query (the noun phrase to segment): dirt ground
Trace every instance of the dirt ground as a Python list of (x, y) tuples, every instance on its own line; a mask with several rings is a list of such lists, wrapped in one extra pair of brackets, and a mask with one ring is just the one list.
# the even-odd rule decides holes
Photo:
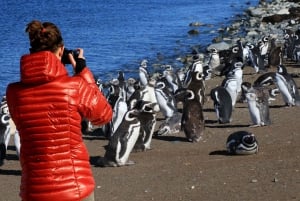
[[(187, 142), (183, 133), (174, 135), (155, 137), (152, 142), (152, 150), (145, 152), (132, 153), (129, 158), (137, 163), (133, 166), (100, 168), (93, 166), (98, 157), (104, 155), (104, 147), (108, 141), (100, 136), (83, 136), (90, 152), (92, 166), (96, 182), (95, 195), (97, 201), (195, 201), (273, 201), (277, 200), (284, 201), (300, 200), (300, 107), (285, 108), (280, 94), (275, 101), (270, 104), (270, 115), (272, 123), (270, 126), (251, 128), (250, 116), (246, 103), (237, 103), (233, 113), (233, 121), (229, 124), (222, 125), (215, 122), (216, 115), (213, 109), (212, 101), (208, 100), (204, 106), (204, 114), (206, 121), (205, 136), (204, 140), (198, 143)], [(13, 146), (10, 145), (5, 165), (0, 168), (0, 201), (16, 201), (21, 199), (18, 197), (21, 171)], [(259, 154), (244, 156), (234, 156), (226, 154), (225, 147), (226, 140), (230, 133), (241, 130), (245, 130), (253, 132), (257, 138), (259, 145)], [(207, 95), (216, 86), (221, 84), (222, 78), (217, 77), (207, 81)], [(244, 71), (244, 81), (252, 82), (258, 75), (252, 74), (254, 69), (246, 67)], [(292, 65), (288, 67), (288, 72), (300, 76), (300, 65)], [(296, 82), (300, 87), (300, 80), (299, 76), (294, 76)]]

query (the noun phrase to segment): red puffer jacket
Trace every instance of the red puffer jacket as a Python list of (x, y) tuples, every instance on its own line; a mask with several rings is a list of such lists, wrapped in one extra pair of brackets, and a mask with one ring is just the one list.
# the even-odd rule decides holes
[(72, 77), (68, 76), (65, 67), (57, 58), (53, 53), (46, 51), (25, 55), (21, 59), (21, 81), (16, 83), (9, 84), (6, 94), (10, 113), (13, 120), (19, 132), (21, 141), (21, 153), (20, 160), (22, 169), (21, 188), (20, 194), (23, 201), (79, 201), (88, 196), (94, 189), (95, 185), (89, 161), (89, 155), (86, 147), (83, 141), (81, 131), (81, 123), (82, 117), (89, 119), (95, 125), (99, 125), (104, 124), (110, 121), (112, 116), (112, 111), (111, 107), (96, 85), (91, 72), (86, 68), (79, 74)]

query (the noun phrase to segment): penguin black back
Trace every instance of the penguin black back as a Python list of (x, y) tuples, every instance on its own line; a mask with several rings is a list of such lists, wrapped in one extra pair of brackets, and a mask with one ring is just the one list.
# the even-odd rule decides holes
[(183, 108), (182, 120), (181, 123), (182, 127), (181, 127), (185, 134), (189, 142), (199, 142), (202, 138), (204, 133), (205, 125), (203, 111), (201, 103), (195, 98), (195, 93), (191, 90), (187, 90), (186, 93), (187, 91)]
[(224, 123), (229, 123), (231, 122), (232, 108), (232, 102), (231, 97), (227, 90), (224, 87), (220, 86), (219, 86), (213, 89), (212, 88), (210, 95), (214, 103), (215, 110), (218, 118), (219, 123), (223, 124)]

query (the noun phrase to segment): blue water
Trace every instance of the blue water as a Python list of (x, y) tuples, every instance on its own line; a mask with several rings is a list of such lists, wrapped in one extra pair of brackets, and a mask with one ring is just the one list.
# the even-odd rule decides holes
[[(211, 31), (225, 26), (247, 7), (257, 5), (258, 0), (150, 0), (95, 0), (83, 1), (79, 0), (67, 1), (56, 0), (48, 1), (43, 0), (37, 1), (19, 0), (17, 1), (5, 1), (1, 3), (0, 34), (0, 94), (4, 94), (7, 84), (19, 80), (19, 60), (21, 55), (28, 53), (29, 46), (28, 37), (25, 32), (26, 24), (35, 19), (54, 22), (60, 28), (67, 48), (71, 49), (79, 47), (84, 48), (87, 63), (94, 74), (104, 80), (108, 80), (114, 77), (117, 71), (124, 70), (126, 77), (136, 76), (139, 62), (143, 59), (148, 59), (150, 63), (172, 64), (176, 67), (182, 65), (174, 58), (191, 52), (191, 47), (195, 45), (206, 46), (217, 33), (211, 33)], [(190, 36), (187, 32), (193, 28), (188, 25), (192, 22), (200, 22), (210, 26), (197, 27), (201, 33), (196, 36)]]

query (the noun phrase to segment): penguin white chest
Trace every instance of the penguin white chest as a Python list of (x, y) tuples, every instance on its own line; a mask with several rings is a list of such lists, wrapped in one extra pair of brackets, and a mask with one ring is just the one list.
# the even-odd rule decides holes
[(260, 112), (258, 107), (257, 106), (256, 99), (256, 95), (253, 93), (247, 93), (246, 96), (247, 101), (248, 105), (248, 107), (251, 119), (254, 125), (260, 125), (261, 121)]

